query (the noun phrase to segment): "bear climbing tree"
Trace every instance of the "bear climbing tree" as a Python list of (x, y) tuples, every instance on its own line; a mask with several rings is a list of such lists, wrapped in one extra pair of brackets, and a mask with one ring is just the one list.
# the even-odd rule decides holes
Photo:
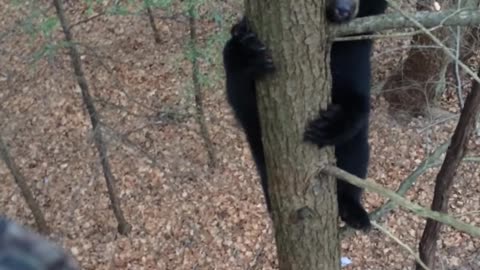
[[(304, 237), (300, 243), (311, 249), (315, 249), (326, 256), (335, 251), (338, 260), (338, 242), (332, 247), (326, 244), (336, 242), (318, 238), (306, 239), (314, 235), (325, 234), (325, 223), (336, 233), (337, 222), (332, 222), (331, 214), (336, 212), (335, 207), (329, 207), (329, 195), (336, 193), (329, 180), (315, 181), (316, 171), (314, 164), (318, 160), (314, 145), (320, 148), (330, 145), (335, 146), (338, 166), (362, 178), (366, 176), (369, 152), (368, 141), (368, 124), (370, 92), (370, 56), (372, 40), (361, 40), (335, 43), (332, 49), (330, 67), (333, 76), (332, 103), (318, 114), (318, 104), (327, 100), (319, 92), (319, 88), (329, 89), (328, 54), (329, 45), (324, 32), (318, 29), (319, 25), (325, 26), (325, 16), (332, 22), (342, 23), (358, 16), (376, 15), (383, 12), (386, 5), (383, 0), (362, 0), (360, 4), (355, 0), (329, 0), (323, 9), (321, 4), (309, 7), (307, 3), (295, 1), (284, 1), (264, 3), (250, 2), (248, 12), (254, 19), (257, 11), (262, 11), (262, 20), (256, 21), (255, 25), (263, 39), (259, 38), (246, 17), (232, 27), (231, 36), (224, 49), (224, 62), (226, 74), (228, 100), (244, 130), (260, 175), (268, 209), (272, 210), (276, 228), (277, 242), (290, 241)], [(361, 204), (361, 189), (340, 180), (337, 186), (339, 212), (342, 219), (350, 226), (357, 229), (367, 229), (371, 226), (368, 215)], [(296, 265), (300, 269), (311, 269), (312, 261), (298, 260), (305, 257), (304, 249), (279, 249), (279, 258), (285, 258), (284, 265)], [(280, 74), (264, 90), (257, 91), (257, 84), (270, 73)], [(264, 43), (277, 44), (271, 53)], [(314, 119), (306, 125), (306, 119)], [(273, 16), (275, 12), (283, 16)], [(311, 144), (301, 144), (302, 140)], [(295, 247), (299, 244), (284, 246)], [(263, 114), (259, 115), (259, 107)], [(327, 269), (333, 269), (331, 264)]]
[[(305, 141), (320, 148), (331, 145), (335, 147), (337, 166), (360, 178), (366, 178), (369, 158), (368, 128), (370, 105), (370, 80), (371, 76), (370, 57), (373, 42), (368, 39), (335, 42), (332, 47), (330, 66), (332, 77), (332, 102), (311, 121), (307, 124), (303, 137)], [(238, 24), (234, 25), (231, 31), (232, 36), (224, 48), (224, 60), (226, 75), (228, 100), (244, 130), (260, 175), (268, 209), (271, 210), (271, 199), (269, 195), (269, 188), (257, 101), (256, 81), (268, 74), (274, 72), (274, 62), (267, 48), (252, 29), (247, 18), (243, 18)], [(370, 223), (368, 215), (361, 203), (362, 189), (338, 179), (337, 186), (337, 197), (340, 217), (350, 226), (356, 229), (369, 229)], [(324, 11), (329, 21), (336, 23), (346, 22), (354, 18), (380, 14), (384, 12), (387, 3), (382, 0), (329, 0)], [(306, 30), (301, 26), (293, 33), (292, 40), (299, 39), (300, 33)], [(286, 114), (289, 103), (279, 105), (283, 108), (278, 114)], [(299, 85), (291, 85), (290, 93), (296, 92)], [(300, 66), (305, 67), (308, 62), (301, 62)], [(329, 47), (327, 42), (318, 47)], [(290, 87), (289, 80), (285, 86)], [(302, 80), (301, 86), (307, 80)]]
[(252, 28), (258, 35), (258, 40), (269, 47), (267, 56), (271, 55), (275, 68), (273, 76), (267, 75), (268, 80), (257, 80), (257, 88), (257, 94), (262, 132), (261, 136), (265, 138), (262, 151), (265, 155), (265, 170), (262, 177), (266, 177), (268, 171), (268, 186), (266, 190), (271, 194), (270, 200), (275, 229), (275, 235), (280, 269), (326, 269), (339, 270), (338, 220), (332, 217), (337, 215), (335, 195), (335, 179), (326, 176), (318, 182), (316, 165), (333, 158), (333, 152), (329, 150), (320, 154), (317, 148), (303, 142), (306, 119), (314, 119), (318, 113), (320, 104), (326, 106), (330, 90), (328, 60), (328, 46), (324, 46), (327, 38), (326, 33), (325, 2), (319, 0), (315, 7), (310, 6), (312, 1), (283, 0), (277, 1), (253, 1), (247, 1), (247, 16)]

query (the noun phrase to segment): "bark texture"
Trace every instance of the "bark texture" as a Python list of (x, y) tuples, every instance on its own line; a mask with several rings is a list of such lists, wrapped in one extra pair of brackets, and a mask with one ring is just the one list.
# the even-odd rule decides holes
[(310, 145), (302, 142), (306, 122), (318, 114), (320, 104), (325, 107), (330, 95), (329, 46), (327, 41), (325, 13), (325, 1), (285, 0), (266, 0), (262, 1), (246, 0), (247, 15), (260, 38), (270, 48), (276, 67), (275, 74), (256, 84), (268, 174), (270, 194), (272, 198), (273, 218), (280, 270), (320, 270), (340, 270), (338, 226), (336, 195), (336, 182), (333, 177), (323, 175), (318, 178), (319, 167), (333, 160), (333, 152), (330, 148), (320, 151)]

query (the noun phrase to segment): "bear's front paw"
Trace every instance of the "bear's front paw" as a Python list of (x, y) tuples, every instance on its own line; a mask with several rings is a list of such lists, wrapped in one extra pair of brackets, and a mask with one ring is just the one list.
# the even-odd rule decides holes
[(327, 145), (334, 145), (344, 140), (345, 135), (345, 131), (349, 130), (348, 125), (350, 121), (348, 117), (347, 113), (340, 105), (334, 104), (330, 104), (326, 110), (322, 110), (317, 118), (309, 122), (304, 133), (304, 140), (311, 143), (315, 144), (319, 147), (323, 147)]
[(234, 26), (231, 31), (232, 37), (237, 43), (240, 47), (243, 54), (248, 64), (247, 70), (252, 73), (255, 77), (259, 77), (266, 74), (273, 72), (275, 69), (271, 55), (265, 45), (261, 42), (256, 33), (252, 31), (250, 27), (246, 18), (243, 18), (239, 23)]

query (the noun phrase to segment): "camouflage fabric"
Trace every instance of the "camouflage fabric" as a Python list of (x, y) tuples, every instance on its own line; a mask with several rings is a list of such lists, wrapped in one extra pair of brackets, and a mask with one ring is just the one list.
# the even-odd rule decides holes
[(37, 234), (25, 229), (19, 225), (1, 216), (0, 217), (0, 270), (75, 270), (79, 269), (75, 261), (64, 251), (59, 247)]

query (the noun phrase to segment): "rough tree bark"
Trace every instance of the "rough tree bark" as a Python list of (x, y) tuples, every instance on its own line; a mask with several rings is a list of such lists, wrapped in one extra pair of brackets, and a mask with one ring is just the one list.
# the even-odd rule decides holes
[(321, 269), (330, 270), (340, 269), (338, 226), (336, 195), (336, 183), (333, 177), (323, 175), (318, 179), (318, 167), (333, 160), (333, 152), (331, 148), (319, 152), (313, 147), (302, 142), (305, 123), (318, 113), (320, 104), (326, 106), (330, 93), (329, 48), (327, 40), (326, 21), (324, 17), (325, 1), (285, 0), (246, 0), (247, 14), (260, 38), (271, 49), (276, 68), (275, 75), (257, 83), (257, 92), (269, 182), (269, 190), (271, 195), (276, 242), (280, 269), (317, 270)]
[[(399, 109), (406, 112), (414, 114), (428, 114), (429, 106), (434, 105), (442, 94), (445, 88), (445, 76), (449, 65), (453, 60), (444, 53), (441, 48), (435, 48), (436, 45), (429, 36), (423, 33), (420, 33), (413, 36), (411, 43), (412, 47), (401, 68), (388, 78), (383, 88), (384, 90), (383, 94), (385, 98), (395, 110)], [(453, 34), (454, 28), (445, 27), (433, 32), (438, 36), (443, 38), (447, 46), (452, 46), (455, 39)], [(417, 10), (432, 10), (434, 0), (419, 0), (417, 3)], [(461, 7), (478, 7), (479, 0), (464, 0)], [(443, 10), (445, 7), (455, 8), (457, 1), (448, 0), (441, 2)], [(461, 31), (460, 36), (462, 37), (464, 31)]]
[[(476, 118), (480, 110), (480, 84), (473, 79), (471, 93), (468, 95), (458, 123), (454, 133), (442, 166), (436, 178), (434, 196), (431, 209), (436, 211), (447, 212), (449, 195), (453, 182), (456, 171), (461, 161), (465, 155), (469, 139), (474, 129)], [(429, 268), (434, 269), (436, 245), (441, 227), (441, 223), (427, 218), (427, 223), (423, 233), (419, 247), (420, 258)], [(419, 270), (423, 269), (418, 263), (415, 269)]]

